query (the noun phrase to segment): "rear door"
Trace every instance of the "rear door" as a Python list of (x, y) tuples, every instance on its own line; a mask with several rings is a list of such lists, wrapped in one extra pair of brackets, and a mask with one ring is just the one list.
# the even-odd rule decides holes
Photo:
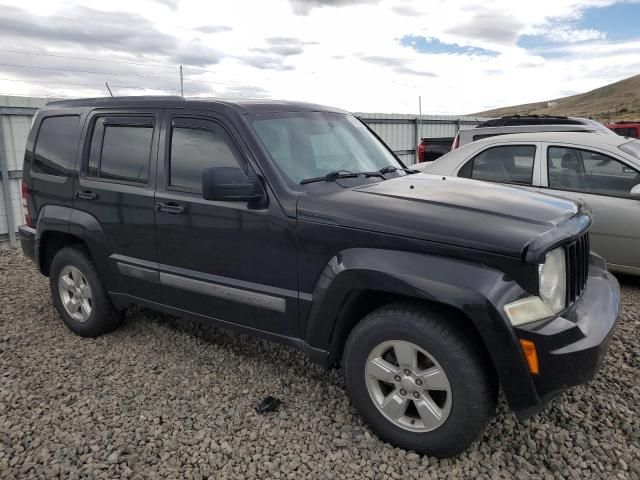
[(585, 202), (593, 213), (593, 225), (590, 233), (591, 249), (604, 257), (608, 264), (621, 266), (640, 268), (640, 200), (630, 196), (630, 189), (640, 182), (640, 171), (620, 158), (616, 158), (608, 152), (565, 144), (545, 144), (543, 145), (544, 153), (543, 183), (551, 194)]
[[(118, 281), (115, 288), (119, 292), (149, 300), (157, 300), (159, 296), (156, 248), (154, 230), (154, 186), (158, 134), (161, 112), (156, 110), (144, 110), (126, 111), (109, 110), (92, 112), (85, 127), (83, 156), (78, 179), (75, 185), (74, 208), (87, 213), (94, 217), (101, 226), (110, 248), (110, 266)], [(86, 235), (95, 235), (99, 232), (85, 232)]]

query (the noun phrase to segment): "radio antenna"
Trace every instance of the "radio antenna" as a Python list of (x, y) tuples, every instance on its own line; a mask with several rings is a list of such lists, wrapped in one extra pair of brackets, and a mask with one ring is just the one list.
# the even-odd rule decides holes
[(183, 75), (183, 68), (181, 64), (179, 67), (180, 81), (180, 86), (181, 96), (184, 100), (184, 94)]

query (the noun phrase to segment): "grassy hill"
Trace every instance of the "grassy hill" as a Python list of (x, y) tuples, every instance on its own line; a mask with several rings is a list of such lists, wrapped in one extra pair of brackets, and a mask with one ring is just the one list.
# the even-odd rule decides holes
[(626, 79), (585, 93), (547, 101), (500, 108), (477, 113), (473, 115), (495, 117), (516, 114), (538, 114), (588, 117), (603, 121), (640, 120), (640, 74)]

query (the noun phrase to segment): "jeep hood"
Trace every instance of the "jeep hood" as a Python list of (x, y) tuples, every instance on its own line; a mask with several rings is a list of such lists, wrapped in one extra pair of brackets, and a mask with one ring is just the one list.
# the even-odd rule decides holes
[[(522, 188), (481, 181), (419, 173), (335, 192), (301, 197), (298, 203), (298, 221), (318, 222), (418, 239), (522, 258), (528, 246), (533, 243), (540, 250), (540, 240), (548, 239), (549, 243), (558, 244), (560, 239), (553, 231), (563, 232), (562, 236), (567, 238), (575, 236), (588, 228), (590, 219), (575, 202), (557, 197), (541, 194)], [(576, 223), (576, 216), (585, 217)]]

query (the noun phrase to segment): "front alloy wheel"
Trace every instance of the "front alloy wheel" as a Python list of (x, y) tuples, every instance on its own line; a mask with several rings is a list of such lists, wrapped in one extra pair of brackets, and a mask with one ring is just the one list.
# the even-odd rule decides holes
[(456, 455), (468, 447), (478, 436), (494, 413), (497, 397), (497, 384), (495, 374), (487, 354), (473, 329), (467, 328), (466, 319), (452, 310), (419, 303), (398, 302), (383, 306), (365, 316), (351, 331), (345, 345), (342, 361), (346, 387), (352, 402), (364, 419), (379, 437), (400, 448), (441, 457)]
[(414, 432), (429, 432), (441, 426), (449, 416), (452, 400), (451, 387), (448, 378), (441, 365), (424, 349), (408, 341), (393, 340), (381, 343), (373, 349), (368, 358), (365, 369), (367, 389), (371, 399), (383, 415), (390, 421), (401, 428)]

